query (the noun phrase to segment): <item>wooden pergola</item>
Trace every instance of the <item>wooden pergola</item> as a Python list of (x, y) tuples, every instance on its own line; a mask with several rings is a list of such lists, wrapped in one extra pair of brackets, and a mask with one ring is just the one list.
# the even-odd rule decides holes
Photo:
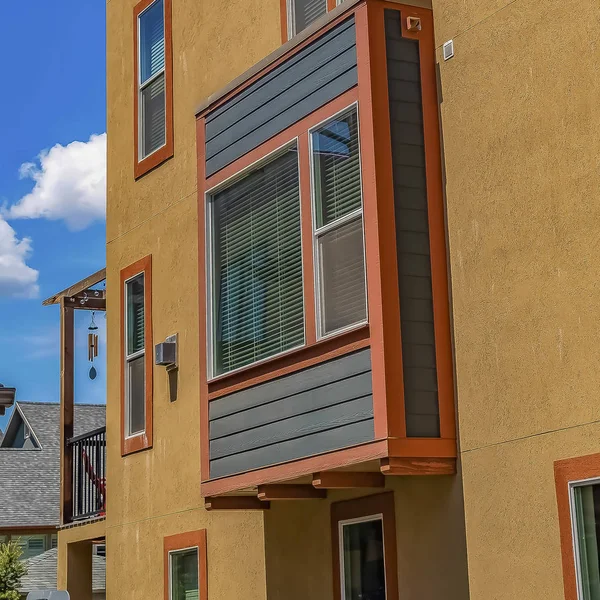
[(60, 305), (60, 430), (61, 441), (60, 450), (61, 478), (60, 492), (61, 496), (60, 511), (61, 525), (70, 522), (73, 513), (72, 482), (72, 453), (65, 451), (67, 447), (67, 441), (74, 436), (74, 321), (75, 311), (79, 310), (106, 311), (106, 291), (92, 288), (106, 279), (106, 269), (104, 268), (42, 301), (42, 306)]

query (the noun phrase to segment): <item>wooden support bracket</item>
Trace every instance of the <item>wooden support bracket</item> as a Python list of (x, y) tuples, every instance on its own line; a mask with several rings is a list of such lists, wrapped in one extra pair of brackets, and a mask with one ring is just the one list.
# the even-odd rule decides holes
[(342, 489), (365, 488), (385, 488), (385, 478), (382, 473), (374, 472), (331, 471), (326, 472), (321, 472), (313, 474), (313, 480), (312, 485), (318, 489)]
[(382, 459), (381, 458), (380, 465), (381, 472), (385, 475), (415, 475), (419, 476), (428, 475), (452, 475), (456, 473), (456, 458), (409, 458), (391, 457)]
[(205, 498), (205, 508), (207, 511), (218, 510), (266, 510), (270, 508), (270, 503), (261, 501), (254, 496), (218, 496), (216, 497), (209, 497)]
[(277, 484), (271, 485), (262, 485), (258, 486), (258, 498), (260, 501), (279, 500), (318, 499), (326, 498), (327, 492), (323, 490), (316, 489), (311, 485)]

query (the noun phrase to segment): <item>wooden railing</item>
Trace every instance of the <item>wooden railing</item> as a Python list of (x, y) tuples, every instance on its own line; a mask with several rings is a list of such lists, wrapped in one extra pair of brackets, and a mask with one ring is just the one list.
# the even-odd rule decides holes
[(72, 520), (76, 521), (104, 515), (106, 503), (106, 426), (68, 440), (66, 451), (71, 454), (72, 462)]

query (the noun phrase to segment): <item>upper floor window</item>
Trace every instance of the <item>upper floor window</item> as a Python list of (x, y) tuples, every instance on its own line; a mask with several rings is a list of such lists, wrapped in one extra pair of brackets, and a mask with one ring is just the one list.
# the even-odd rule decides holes
[(121, 270), (122, 359), (122, 394), (121, 398), (122, 412), (122, 455), (151, 447), (152, 443), (152, 367), (153, 363), (151, 319), (151, 257), (149, 256)]
[(171, 0), (143, 0), (134, 9), (136, 16), (136, 91), (136, 176), (141, 175), (172, 155), (172, 84), (171, 61), (171, 33), (170, 28)]
[(145, 428), (145, 328), (144, 305), (144, 273), (142, 272), (126, 282), (126, 329), (127, 333), (126, 352), (126, 435), (131, 436), (143, 433)]
[[(362, 195), (357, 106), (354, 105), (302, 135), (311, 139), (302, 152), (296, 138), (215, 188), (208, 195), (207, 236), (209, 257), (208, 292), (210, 376), (215, 377), (302, 346), (306, 343), (306, 302), (316, 307), (316, 323), (309, 322), (319, 339), (367, 322), (366, 284), (362, 213)], [(312, 162), (311, 184), (301, 192), (299, 164)], [(305, 297), (307, 277), (314, 280), (316, 298)], [(302, 213), (305, 213), (309, 230), (303, 238)], [(313, 223), (313, 234), (310, 238), (310, 219)]]
[(327, 0), (287, 0), (288, 30), (288, 39), (292, 37), (306, 28), (313, 22), (327, 12)]
[(212, 246), (211, 254), (213, 353), (213, 374), (218, 375), (269, 357), (304, 343), (304, 318), (298, 162), (297, 145), (293, 144), (252, 168), (229, 186), (213, 194), (209, 203)]

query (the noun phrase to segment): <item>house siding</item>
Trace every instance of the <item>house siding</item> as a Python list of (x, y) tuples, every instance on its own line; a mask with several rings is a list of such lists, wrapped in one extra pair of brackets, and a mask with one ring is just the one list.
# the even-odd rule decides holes
[(400, 13), (395, 10), (385, 10), (385, 22), (389, 102), (390, 113), (397, 251), (406, 421), (407, 435), (411, 437), (439, 437), (440, 431), (432, 292), (429, 230), (419, 55), (418, 41), (401, 37)]
[(325, 363), (212, 401), (209, 409), (210, 431), (210, 477), (216, 478), (335, 450), (374, 440), (373, 409), (370, 350), (366, 349)]
[(206, 175), (211, 175), (261, 144), (357, 84), (357, 67), (355, 23), (353, 17), (343, 22), (261, 78), (206, 117)]

